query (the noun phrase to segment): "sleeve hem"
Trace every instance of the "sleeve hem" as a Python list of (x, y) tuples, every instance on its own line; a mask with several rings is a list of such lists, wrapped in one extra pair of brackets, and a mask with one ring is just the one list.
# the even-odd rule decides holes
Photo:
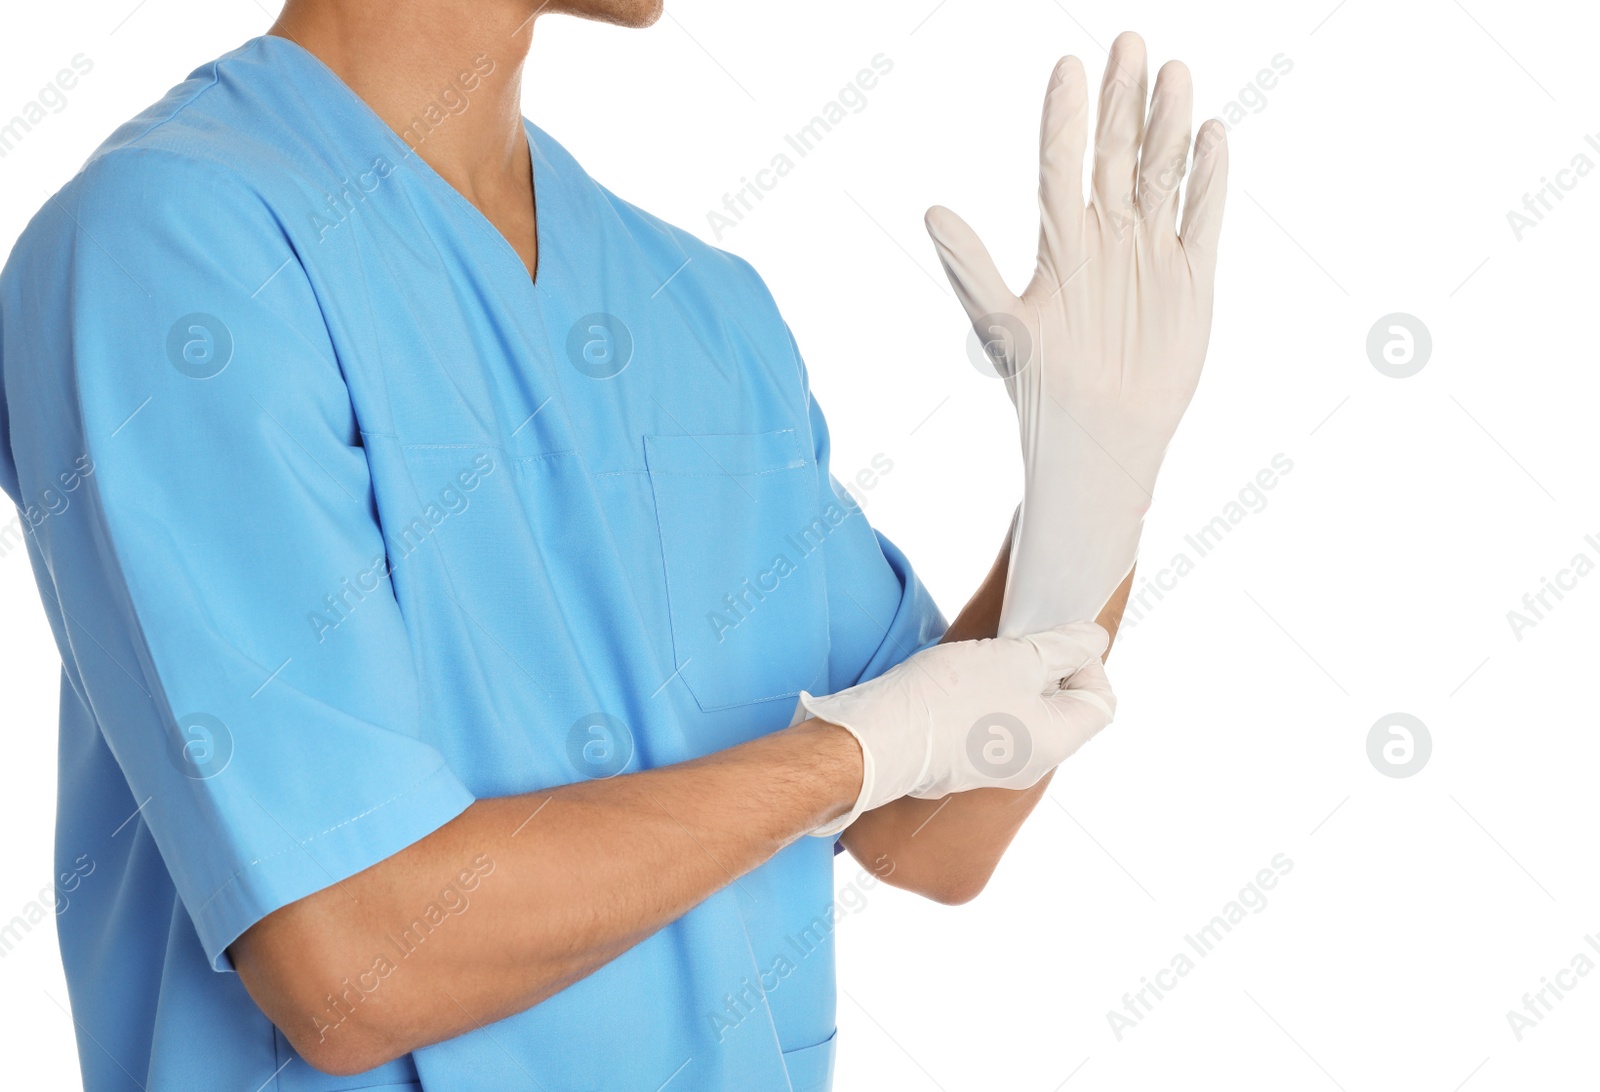
[[(249, 862), (219, 888), (193, 915), (195, 927), (213, 970), (233, 971), (226, 948), (250, 927), (271, 912), (369, 868), (420, 840), (459, 815), (476, 800), (448, 767), (443, 764), (423, 780), (379, 804), (296, 846), (299, 852), (282, 853)], [(372, 821), (380, 815), (388, 822)]]

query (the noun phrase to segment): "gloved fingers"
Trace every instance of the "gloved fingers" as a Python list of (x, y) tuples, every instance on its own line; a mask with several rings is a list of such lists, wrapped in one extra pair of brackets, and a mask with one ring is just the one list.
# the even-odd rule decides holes
[(1121, 239), (1135, 219), (1136, 211), (1133, 200), (1144, 121), (1147, 83), (1146, 51), (1142, 39), (1134, 32), (1123, 32), (1114, 42), (1109, 53), (1100, 96), (1092, 177), (1092, 198), (1101, 222), (1115, 226)]
[(1051, 735), (1041, 741), (1042, 752), (1040, 758), (1051, 765), (1059, 765), (1112, 722), (1104, 699), (1087, 691), (1071, 691), (1063, 690), (1053, 696), (1041, 698), (1041, 704), (1051, 727)]
[(1039, 698), (1037, 717), (1029, 717), (1028, 742), (1032, 747), (1034, 763), (1044, 768), (1053, 768), (1068, 758), (1112, 722), (1116, 701), (1097, 659), (1085, 665), (1071, 677), (1077, 684)]
[(1105, 629), (1093, 622), (1077, 622), (1056, 627), (1019, 639), (1035, 648), (1037, 655), (1036, 661), (1038, 693), (1057, 690), (1060, 681), (1076, 672), (1086, 664), (1099, 658), (1109, 645), (1109, 635)]
[(1081, 261), (1084, 211), (1083, 163), (1087, 139), (1088, 110), (1086, 80), (1082, 63), (1074, 55), (1062, 58), (1053, 71), (1047, 91), (1041, 122), (1039, 199), (1041, 219), (1039, 251), (1039, 266), (1050, 274), (1053, 292)]
[(1225, 127), (1218, 119), (1213, 118), (1202, 124), (1196, 137), (1193, 168), (1185, 193), (1180, 237), (1192, 268), (1202, 271), (1209, 280), (1215, 268), (1216, 250), (1222, 222), (1228, 171), (1228, 152)]
[(1150, 114), (1139, 162), (1138, 199), (1141, 215), (1155, 232), (1169, 239), (1175, 235), (1179, 189), (1187, 167), (1192, 119), (1192, 78), (1183, 62), (1173, 60), (1164, 65), (1158, 73), (1151, 101)]
[[(949, 280), (958, 298), (975, 326), (989, 316), (998, 314), (1021, 317), (1021, 303), (1007, 287), (982, 241), (971, 227), (957, 214), (942, 206), (933, 206), (925, 214), (925, 224)], [(979, 329), (980, 339), (988, 333)]]
[(1114, 719), (1117, 701), (1102, 663), (1097, 659), (1086, 664), (1063, 681), (1063, 687), (1052, 700), (1086, 702), (1104, 715), (1107, 724)]

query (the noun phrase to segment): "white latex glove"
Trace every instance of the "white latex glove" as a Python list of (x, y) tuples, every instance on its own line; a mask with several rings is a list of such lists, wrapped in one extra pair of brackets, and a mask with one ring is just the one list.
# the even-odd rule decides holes
[(1029, 636), (944, 643), (919, 652), (873, 680), (825, 697), (801, 693), (795, 720), (809, 715), (846, 728), (859, 742), (863, 756), (863, 783), (855, 805), (848, 814), (812, 834), (833, 837), (864, 812), (904, 796), (938, 798), (954, 792), (983, 787), (1028, 788), (1111, 722), (1116, 702), (1098, 659), (1108, 645), (1107, 631), (1092, 623), (1075, 623)]
[(1210, 331), (1216, 253), (1227, 173), (1225, 130), (1215, 119), (1200, 127), (1179, 230), (1177, 223), (1178, 189), (1188, 161), (1192, 90), (1188, 69), (1174, 60), (1160, 70), (1145, 125), (1146, 55), (1140, 37), (1125, 32), (1111, 48), (1099, 104), (1090, 202), (1085, 206), (1082, 178), (1087, 128), (1087, 96), (1083, 66), (1070, 55), (1057, 64), (1047, 91), (1041, 130), (1040, 233), (1036, 272), (1020, 298), (1009, 291), (978, 236), (959, 217), (941, 206), (930, 209), (925, 220), (945, 270), (1017, 409), (1025, 467), (1024, 499), (1015, 532), (999, 633), (1010, 637), (1076, 619), (1095, 618), (1134, 564), (1145, 511), (1167, 447), (1198, 382)]

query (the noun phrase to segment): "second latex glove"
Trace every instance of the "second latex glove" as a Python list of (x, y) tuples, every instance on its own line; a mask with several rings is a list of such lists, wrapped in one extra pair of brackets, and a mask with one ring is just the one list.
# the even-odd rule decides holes
[(1209, 337), (1215, 264), (1228, 166), (1224, 130), (1216, 120), (1200, 127), (1179, 230), (1178, 193), (1189, 158), (1192, 91), (1189, 74), (1178, 61), (1164, 66), (1158, 77), (1145, 125), (1146, 58), (1142, 40), (1129, 32), (1112, 46), (1100, 96), (1090, 200), (1085, 202), (1082, 177), (1088, 110), (1084, 70), (1074, 56), (1060, 61), (1049, 84), (1041, 129), (1040, 236), (1035, 276), (1019, 298), (1009, 291), (979, 238), (957, 215), (939, 206), (928, 211), (927, 225), (947, 274), (1017, 410), (1025, 468), (1024, 498), (1014, 535), (999, 634), (1031, 633), (1068, 620), (1095, 617), (1134, 565), (1143, 519), (1168, 444), (1196, 388)]
[(920, 652), (872, 680), (829, 696), (800, 695), (800, 709), (814, 717), (844, 727), (859, 741), (863, 757), (863, 783), (851, 812), (813, 834), (832, 837), (865, 812), (906, 795), (931, 799), (979, 787), (1028, 788), (1111, 722), (1116, 702), (1099, 660), (1108, 643), (1107, 631), (1092, 623), (1074, 623), (1029, 636), (944, 643)]

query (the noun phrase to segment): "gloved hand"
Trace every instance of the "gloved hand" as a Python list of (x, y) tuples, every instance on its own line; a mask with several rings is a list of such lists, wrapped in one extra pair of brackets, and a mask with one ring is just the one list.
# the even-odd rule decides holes
[(1028, 788), (1065, 759), (1113, 719), (1115, 700), (1098, 658), (1108, 645), (1107, 631), (1092, 623), (1074, 623), (1026, 637), (950, 642), (924, 650), (874, 679), (829, 696), (800, 695), (797, 721), (807, 714), (846, 728), (859, 742), (863, 756), (863, 782), (855, 807), (846, 815), (812, 834), (833, 837), (863, 812), (907, 795), (931, 799), (978, 787)]
[(1019, 298), (1009, 291), (979, 238), (958, 216), (943, 207), (930, 208), (925, 221), (952, 284), (1017, 410), (1025, 465), (1024, 497), (1014, 536), (999, 634), (1011, 637), (1074, 619), (1095, 618), (1134, 564), (1142, 522), (1166, 448), (1196, 388), (1209, 337), (1216, 253), (1227, 173), (1227, 152), (1222, 123), (1211, 120), (1199, 129), (1180, 231), (1177, 226), (1178, 191), (1188, 157), (1192, 91), (1188, 70), (1176, 60), (1161, 68), (1145, 126), (1146, 49), (1137, 35), (1124, 33), (1111, 48), (1100, 98), (1090, 203), (1085, 207), (1081, 178), (1087, 126), (1087, 97), (1083, 65), (1070, 55), (1058, 63), (1048, 87), (1041, 130), (1040, 237), (1035, 276)]

